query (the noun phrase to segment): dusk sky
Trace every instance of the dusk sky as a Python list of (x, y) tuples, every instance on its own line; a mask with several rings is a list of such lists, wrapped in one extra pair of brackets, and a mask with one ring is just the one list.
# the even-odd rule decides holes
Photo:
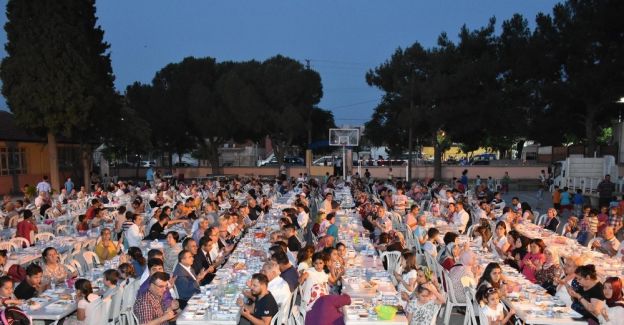
[[(465, 23), (471, 30), (485, 25), (490, 17), (496, 16), (498, 25), (515, 13), (522, 13), (532, 24), (535, 16), (539, 11), (549, 13), (557, 1), (549, 0), (437, 0), (433, 1), (415, 0), (394, 0), (390, 1), (352, 0), (279, 1), (275, 0), (251, 1), (229, 0), (225, 1), (199, 0), (166, 1), (162, 0), (97, 1), (97, 16), (109, 43), (117, 89), (122, 92), (134, 81), (149, 83), (157, 71), (169, 63), (179, 61), (188, 56), (215, 58), (219, 61), (256, 59), (261, 61), (277, 54), (288, 56), (305, 63), (308, 58), (312, 68), (320, 72), (323, 84), (324, 96), (319, 106), (332, 111), (338, 125), (360, 125), (368, 120), (381, 95), (379, 91), (367, 85), (364, 78), (366, 71), (385, 61), (397, 47), (407, 47), (417, 41), (427, 47), (434, 46), (439, 33), (445, 31), (455, 40), (460, 27)], [(2, 28), (0, 39), (1, 44), (6, 43), (6, 34)], [(7, 15), (1, 14), (0, 23), (4, 27)], [(0, 110), (7, 107), (0, 97)], [(6, 8), (6, 0), (0, 0), (1, 8)], [(1, 57), (7, 55), (2, 47)]]

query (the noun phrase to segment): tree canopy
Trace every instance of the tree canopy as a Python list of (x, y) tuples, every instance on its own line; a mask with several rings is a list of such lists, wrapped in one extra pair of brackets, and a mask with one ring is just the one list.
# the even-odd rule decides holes
[[(624, 21), (618, 18), (624, 13), (624, 2), (613, 0), (595, 0), (591, 1), (569, 0), (554, 7), (551, 14), (537, 14), (535, 28), (531, 31), (527, 20), (518, 13), (503, 22), (501, 34), (496, 34), (496, 21), (493, 17), (484, 27), (471, 30), (464, 26), (459, 30), (457, 42), (453, 42), (442, 32), (435, 47), (425, 48), (417, 42), (405, 49), (398, 48), (388, 60), (366, 74), (367, 83), (382, 90), (385, 94), (366, 125), (366, 134), (372, 144), (388, 146), (397, 154), (409, 149), (407, 139), (411, 129), (417, 137), (426, 138), (434, 144), (440, 130), (453, 142), (460, 143), (465, 150), (481, 147), (489, 147), (504, 153), (516, 143), (527, 139), (536, 140), (545, 144), (561, 144), (574, 137), (585, 144), (591, 155), (601, 129), (610, 125), (617, 116), (616, 102), (624, 93)], [(436, 159), (436, 175), (439, 176), (439, 159)]]

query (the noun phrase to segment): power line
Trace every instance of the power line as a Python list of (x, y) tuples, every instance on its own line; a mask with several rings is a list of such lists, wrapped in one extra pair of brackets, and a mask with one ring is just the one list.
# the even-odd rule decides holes
[(353, 103), (339, 106), (337, 106), (330, 108), (326, 108), (330, 110), (336, 109), (350, 107), (359, 105), (368, 103), (375, 102), (379, 101), (379, 99), (372, 99), (367, 101), (357, 102)]

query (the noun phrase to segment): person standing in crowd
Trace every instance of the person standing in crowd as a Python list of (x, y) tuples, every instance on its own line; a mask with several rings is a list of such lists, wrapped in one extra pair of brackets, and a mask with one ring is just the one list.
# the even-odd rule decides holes
[(46, 175), (44, 175), (41, 181), (37, 184), (36, 188), (38, 193), (44, 192), (45, 193), (48, 198), (51, 192), (51, 187), (48, 181), (48, 176)]
[(146, 180), (149, 185), (153, 188), (155, 184), (154, 183), (154, 171), (151, 165), (150, 165), (147, 170), (146, 173)]
[(611, 182), (611, 178), (609, 174), (607, 174), (602, 181), (598, 184), (597, 189), (599, 196), (599, 207), (605, 206), (609, 206), (611, 201), (612, 201), (615, 190), (615, 183)]
[(64, 184), (64, 188), (66, 191), (66, 192), (68, 195), (71, 194), (74, 188), (74, 184), (71, 179), (71, 177), (67, 177), (66, 181)]

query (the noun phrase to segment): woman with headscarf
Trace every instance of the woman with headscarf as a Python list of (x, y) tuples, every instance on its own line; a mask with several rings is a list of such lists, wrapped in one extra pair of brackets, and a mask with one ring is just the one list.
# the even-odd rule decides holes
[(465, 302), (465, 295), (459, 294), (464, 292), (464, 287), (470, 286), (473, 287), (476, 285), (478, 277), (480, 274), (480, 268), (477, 262), (476, 255), (471, 251), (465, 251), (459, 255), (459, 262), (452, 267), (449, 273), (451, 284), (453, 286), (458, 302)]
[(448, 272), (455, 265), (458, 258), (461, 252), (460, 246), (453, 242), (448, 244), (442, 252), (439, 258), (440, 263)]
[(540, 268), (539, 264), (535, 272), (535, 276), (538, 284), (548, 291), (549, 294), (554, 295), (556, 292), (556, 288), (555, 279), (558, 279), (562, 271), (561, 271), (559, 255), (557, 250), (551, 247), (546, 247), (544, 250), (545, 261)]

